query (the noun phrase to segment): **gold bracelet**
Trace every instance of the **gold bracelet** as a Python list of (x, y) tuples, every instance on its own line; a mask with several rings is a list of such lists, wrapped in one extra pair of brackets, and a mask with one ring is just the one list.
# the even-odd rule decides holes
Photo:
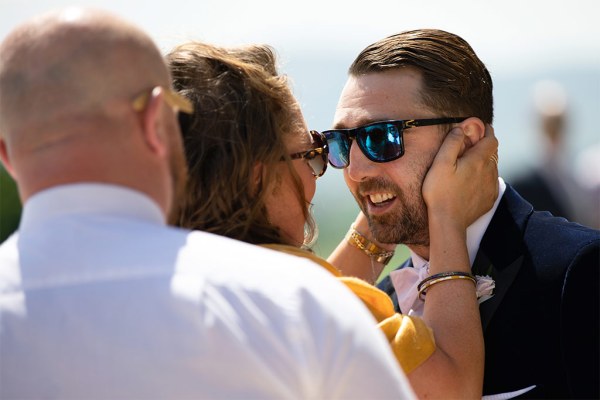
[(474, 276), (470, 273), (458, 272), (442, 272), (444, 273), (435, 274), (428, 277), (419, 283), (417, 287), (419, 298), (424, 301), (426, 293), (430, 287), (438, 283), (446, 281), (459, 279), (462, 280), (466, 279), (472, 281), (475, 286), (476, 284), (476, 280)]
[(394, 255), (396, 251), (389, 251), (378, 246), (356, 230), (354, 224), (353, 224), (347, 234), (346, 238), (349, 244), (361, 250), (375, 261), (384, 265), (387, 265)]

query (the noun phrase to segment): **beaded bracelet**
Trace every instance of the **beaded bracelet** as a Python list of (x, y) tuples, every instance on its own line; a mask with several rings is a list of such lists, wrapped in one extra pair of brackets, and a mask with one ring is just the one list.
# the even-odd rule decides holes
[(464, 280), (464, 279), (472, 281), (475, 286), (476, 284), (476, 279), (472, 274), (463, 272), (458, 272), (455, 271), (451, 272), (444, 272), (432, 275), (426, 278), (419, 283), (417, 287), (419, 299), (424, 300), (427, 290), (432, 286), (438, 283), (446, 281), (459, 279)]
[(378, 246), (363, 235), (355, 229), (355, 225), (353, 224), (348, 232), (346, 237), (349, 244), (363, 251), (367, 255), (375, 260), (375, 261), (384, 265), (387, 265), (394, 255), (396, 251), (389, 251)]

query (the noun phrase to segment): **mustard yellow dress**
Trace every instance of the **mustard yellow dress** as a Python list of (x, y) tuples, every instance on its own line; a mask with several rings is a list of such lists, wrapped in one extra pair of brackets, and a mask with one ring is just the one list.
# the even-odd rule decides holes
[(293, 255), (310, 259), (323, 267), (335, 276), (355, 293), (363, 302), (375, 318), (378, 325), (388, 339), (391, 347), (400, 365), (406, 374), (411, 372), (431, 356), (435, 350), (435, 343), (433, 333), (423, 320), (417, 317), (395, 313), (392, 301), (387, 294), (376, 287), (359, 278), (342, 276), (341, 272), (327, 261), (308, 251), (288, 245), (268, 244), (261, 246)]

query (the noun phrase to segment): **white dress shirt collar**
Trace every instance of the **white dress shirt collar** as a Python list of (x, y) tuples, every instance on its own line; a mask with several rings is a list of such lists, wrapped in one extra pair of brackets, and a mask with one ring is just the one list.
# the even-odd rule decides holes
[(54, 187), (37, 193), (28, 199), (23, 208), (23, 213), (20, 224), (20, 230), (27, 229), (28, 226), (49, 220), (67, 214), (96, 214), (120, 216), (125, 216), (130, 219), (138, 219), (165, 225), (165, 217), (158, 204), (144, 193), (122, 186), (98, 183), (79, 183)]

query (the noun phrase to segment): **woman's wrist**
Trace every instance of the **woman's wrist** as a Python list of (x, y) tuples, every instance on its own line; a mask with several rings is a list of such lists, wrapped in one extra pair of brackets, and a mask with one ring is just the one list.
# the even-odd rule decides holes
[(449, 268), (455, 268), (460, 271), (470, 271), (470, 265), (466, 243), (466, 227), (455, 219), (435, 218), (429, 217), (429, 239), (430, 244), (429, 251), (430, 269), (431, 273), (443, 272)]
[(357, 229), (356, 225), (352, 224), (346, 236), (347, 243), (360, 250), (374, 261), (384, 265), (388, 263), (394, 255), (395, 251), (394, 249), (387, 249), (382, 247), (376, 242), (370, 239)]
[(465, 231), (470, 224), (462, 218), (460, 210), (455, 210), (447, 206), (440, 206), (436, 207), (428, 207), (428, 213), (429, 227), (430, 231), (436, 227), (443, 227), (447, 229), (453, 229), (459, 231)]
[(363, 236), (378, 247), (385, 251), (395, 251), (397, 244), (381, 243), (375, 239), (370, 230), (366, 216), (361, 212), (352, 225), (351, 224), (350, 230), (354, 229), (359, 232)]

